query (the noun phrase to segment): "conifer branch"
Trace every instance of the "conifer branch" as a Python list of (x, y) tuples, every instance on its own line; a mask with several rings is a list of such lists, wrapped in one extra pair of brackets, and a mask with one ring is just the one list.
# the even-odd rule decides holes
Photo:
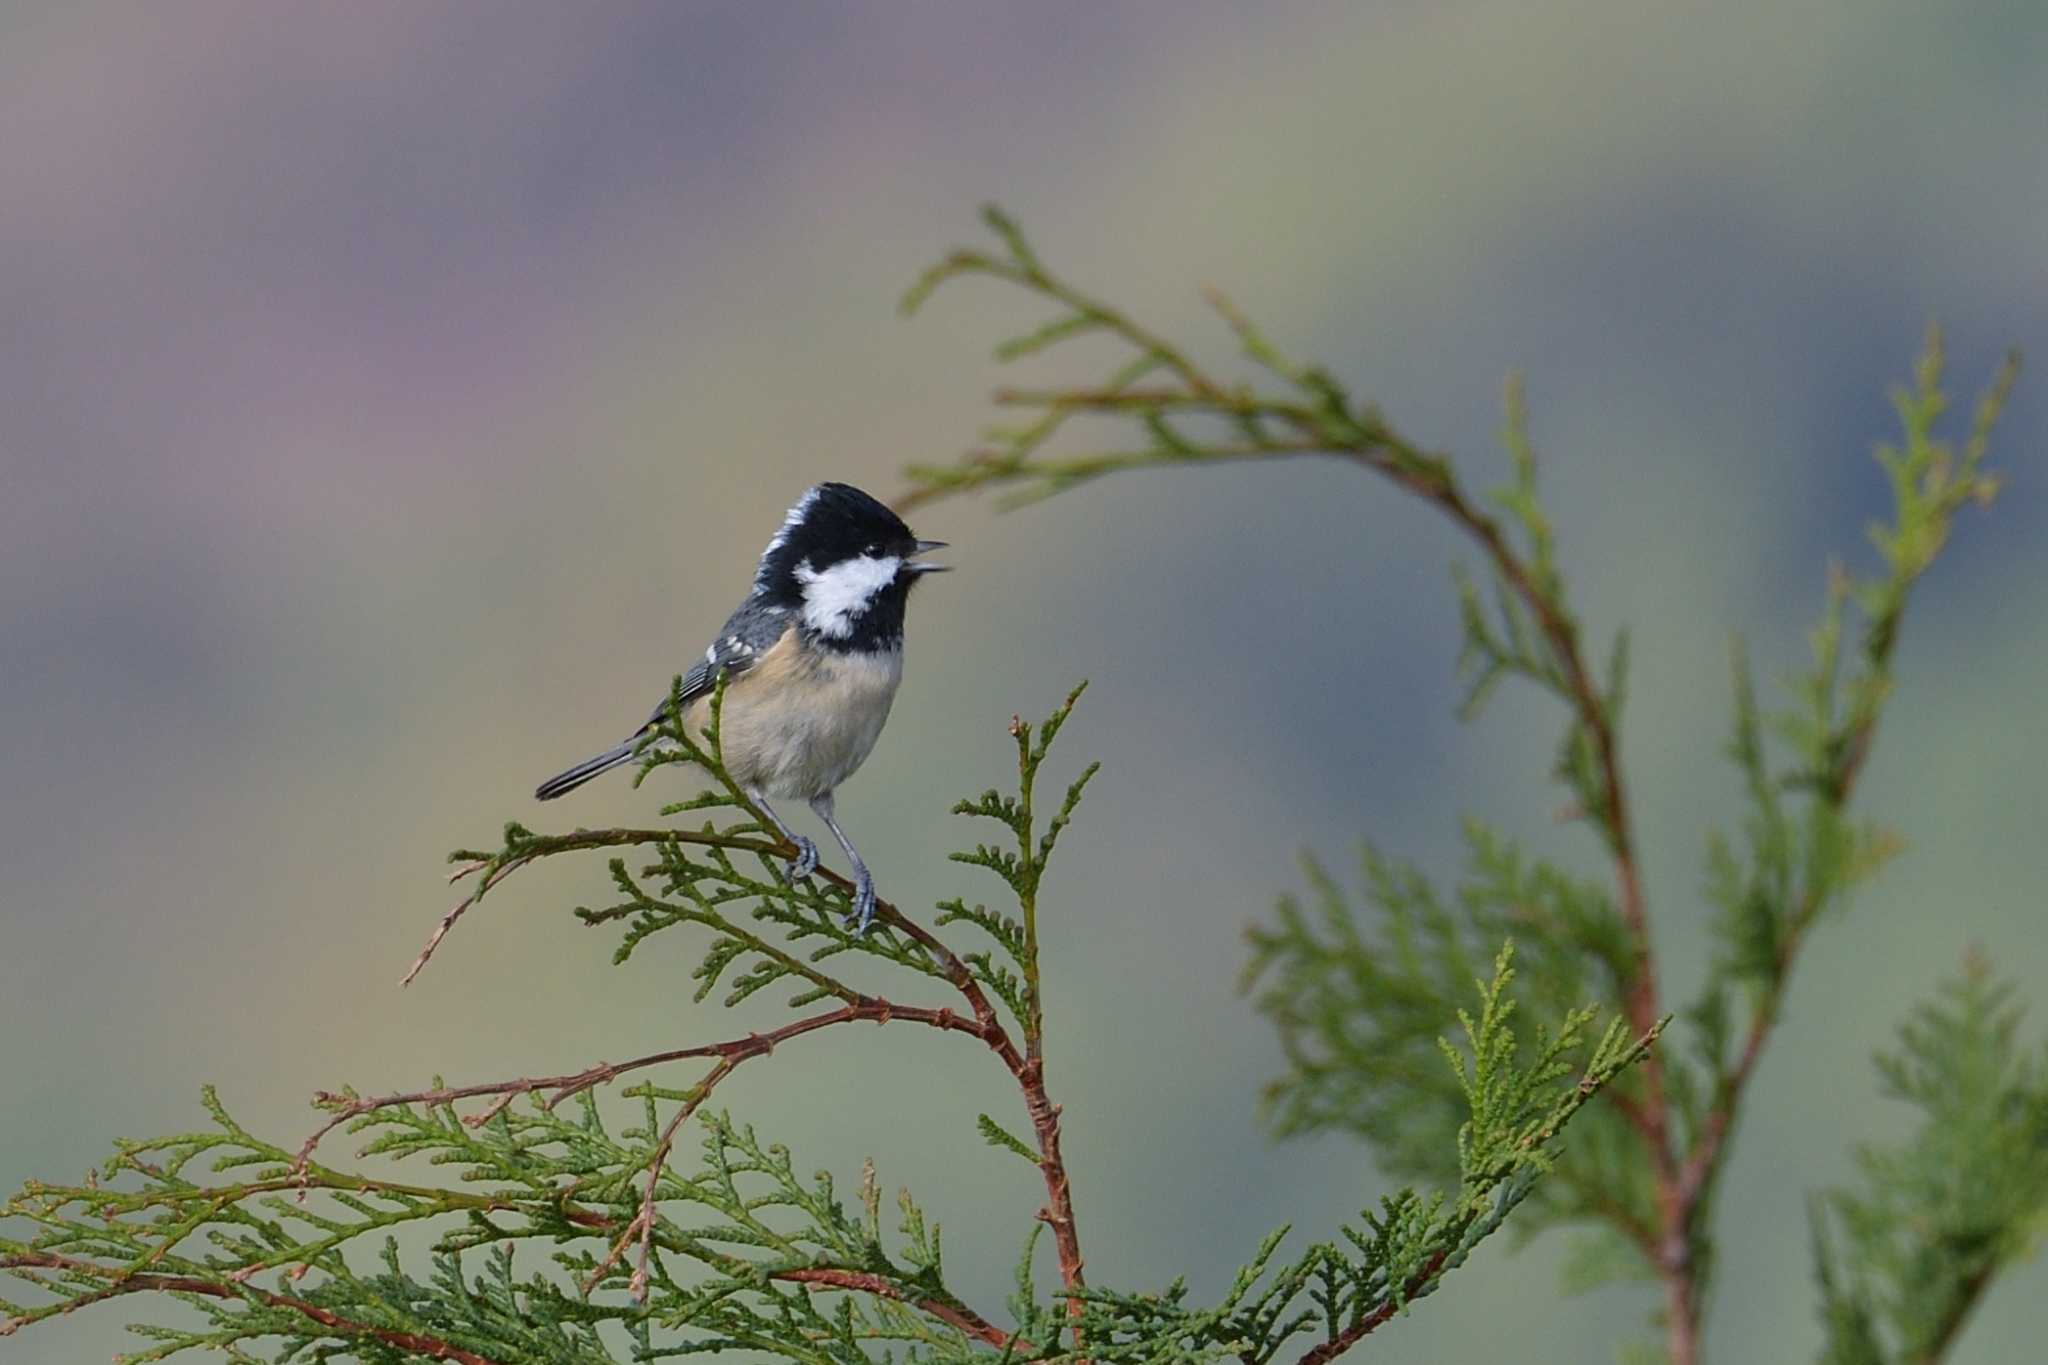
[[(1262, 1365), (1315, 1320), (1341, 1350), (1427, 1294), (1519, 1205), (1548, 1166), (1562, 1125), (1649, 1045), (1611, 1026), (1577, 1062), (1590, 1012), (1577, 1013), (1558, 1036), (1515, 1037), (1504, 955), (1467, 1026), (1468, 1047), (1445, 1052), (1472, 1112), (1458, 1145), (1465, 1174), (1455, 1198), (1394, 1195), (1340, 1246), (1319, 1243), (1294, 1264), (1273, 1268), (1276, 1233), (1213, 1308), (1187, 1309), (1180, 1287), (1163, 1297), (1062, 1285), (1062, 1307), (1040, 1307), (1024, 1273), (1011, 1331), (961, 1301), (941, 1280), (937, 1231), (904, 1196), (905, 1264), (881, 1251), (875, 1181), (863, 1177), (860, 1218), (848, 1219), (826, 1181), (806, 1190), (787, 1154), (711, 1117), (704, 1173), (670, 1178), (660, 1167), (704, 1091), (644, 1091), (656, 1157), (608, 1138), (587, 1086), (574, 1091), (581, 1119), (559, 1118), (540, 1088), (530, 1109), (504, 1107), (479, 1123), (456, 1117), (454, 1090), (358, 1115), (384, 1133), (366, 1152), (461, 1164), (477, 1192), (374, 1180), (316, 1165), (247, 1133), (208, 1095), (216, 1131), (123, 1145), (105, 1174), (141, 1176), (142, 1188), (30, 1186), (0, 1210), (0, 1219), (26, 1219), (42, 1231), (33, 1243), (0, 1236), (0, 1269), (27, 1276), (55, 1272), (58, 1302), (38, 1309), (0, 1303), (7, 1332), (104, 1301), (109, 1292), (196, 1293), (228, 1306), (199, 1329), (151, 1329), (161, 1343), (146, 1358), (274, 1336), (305, 1345), (381, 1341), (399, 1353), (460, 1360), (585, 1362), (606, 1358), (590, 1327), (616, 1321), (643, 1335), (654, 1322), (710, 1332), (693, 1349), (728, 1345), (801, 1360), (855, 1365), (862, 1340), (911, 1340), (932, 1365), (1072, 1360), (1080, 1356), (1114, 1362), (1231, 1354)], [(440, 1241), (441, 1270), (431, 1286), (404, 1279), (389, 1248), (386, 1275), (367, 1280), (340, 1258), (340, 1249), (371, 1231), (453, 1217), (467, 1220)], [(556, 1253), (583, 1287), (581, 1296), (511, 1280), (512, 1245), (525, 1238), (566, 1245), (597, 1238), (603, 1254)], [(219, 1169), (256, 1165), (255, 1179), (221, 1187), (193, 1185), (182, 1172), (201, 1159)], [(849, 1295), (835, 1316), (763, 1288), (775, 1284)], [(693, 1259), (712, 1277), (699, 1286), (673, 1276), (653, 1252)], [(703, 1207), (727, 1222), (707, 1228), (660, 1213), (673, 1200)], [(310, 1279), (306, 1291), (258, 1289), (250, 1279), (267, 1268)], [(465, 1285), (459, 1257), (489, 1246), (491, 1275)], [(769, 1207), (801, 1211), (809, 1229), (776, 1227), (761, 1216)], [(627, 1289), (629, 1308), (590, 1297), (605, 1287)], [(620, 1265), (636, 1245), (653, 1251), (630, 1275)], [(653, 1127), (657, 1097), (683, 1103)], [(309, 1191), (339, 1201), (332, 1211), (304, 1202)], [(1079, 1336), (1071, 1352), (1056, 1342), (1064, 1330)], [(581, 1087), (584, 1074), (550, 1079)], [(817, 1350), (836, 1340), (848, 1354)], [(204, 1238), (210, 1253), (183, 1249)], [(887, 1304), (916, 1316), (892, 1319)]]
[[(1713, 1097), (1679, 1172), (1675, 1203), (1683, 1226), (1693, 1228), (1725, 1160), (1728, 1142), (1746, 1093), (1783, 1007), (1795, 963), (1819, 918), (1896, 849), (1896, 839), (1880, 830), (1864, 836), (1858, 852), (1853, 834), (1831, 833), (1814, 837), (1851, 845), (1848, 855), (1825, 848), (1808, 858), (1799, 887), (1783, 851), (1792, 841), (1773, 786), (1810, 792), (1821, 831), (1848, 831), (1847, 810), (1870, 755), (1885, 704), (1892, 696), (1892, 663), (1911, 590), (1945, 544), (1954, 515), (1969, 503), (1990, 504), (1999, 482), (1980, 468), (1990, 436), (2018, 374), (2018, 354), (2008, 354), (1976, 408), (1969, 437), (1960, 452), (1938, 440), (1934, 427), (1948, 404), (1942, 389), (1944, 353), (1940, 330), (1930, 327), (1914, 372), (1914, 387), (1893, 394), (1906, 437), (1902, 448), (1880, 447), (1876, 457), (1890, 476), (1893, 495), (1892, 521), (1870, 529), (1886, 568), (1881, 576), (1859, 581), (1838, 565), (1830, 567), (1824, 618), (1813, 634), (1814, 665), (1796, 687), (1804, 709), (1778, 716), (1776, 728), (1797, 748), (1797, 768), (1775, 780), (1768, 772), (1754, 698), (1740, 650), (1736, 660), (1737, 732), (1731, 751), (1746, 772), (1755, 806), (1757, 873), (1742, 890), (1725, 890), (1723, 904), (1735, 938), (1762, 930), (1761, 952), (1742, 950), (1723, 970), (1753, 982), (1755, 1000), (1735, 1059), (1715, 1076)], [(1845, 676), (1842, 654), (1846, 604), (1860, 606), (1864, 619), (1856, 667)]]
[[(1052, 1230), (1062, 1284), (1069, 1293), (1068, 1305), (1077, 1352), (1085, 1348), (1080, 1324), (1084, 1311), (1078, 1292), (1086, 1288), (1084, 1260), (1077, 1230), (1071, 1184), (1061, 1147), (1060, 1108), (1051, 1098), (1046, 1085), (1043, 1045), (1043, 998), (1038, 955), (1038, 894), (1050, 856), (1099, 765), (1090, 765), (1070, 787), (1058, 812), (1042, 836), (1037, 833), (1034, 804), (1037, 777), (1051, 746), (1088, 685), (1083, 681), (1037, 729), (1014, 714), (1008, 730), (1017, 748), (1018, 795), (1012, 798), (990, 790), (977, 801), (958, 802), (955, 813), (994, 819), (1009, 828), (1017, 849), (1012, 853), (980, 844), (972, 853), (953, 854), (955, 860), (985, 868), (1002, 878), (1018, 902), (1021, 917), (1016, 935), (1003, 934), (997, 941), (1015, 955), (1021, 974), (1025, 1048), (1021, 1066), (1015, 1071), (1033, 1129), (1047, 1202), (1036, 1216)], [(989, 931), (990, 921), (963, 915)]]
[(446, 1106), (468, 1099), (492, 1097), (493, 1103), (461, 1120), (472, 1128), (489, 1122), (520, 1096), (548, 1091), (541, 1103), (548, 1108), (634, 1071), (687, 1059), (716, 1058), (719, 1064), (692, 1090), (707, 1093), (714, 1077), (720, 1079), (739, 1063), (771, 1053), (781, 1043), (837, 1024), (866, 1021), (884, 1024), (900, 1019), (946, 1031), (961, 1032), (989, 1042), (987, 1027), (955, 1014), (951, 1009), (906, 1005), (878, 997), (862, 997), (848, 1005), (737, 1038), (663, 1051), (617, 1063), (598, 1063), (579, 1072), (543, 1077), (529, 1077), (368, 1097), (325, 1091), (315, 1093), (315, 1104), (330, 1110), (332, 1115), (300, 1146), (294, 1167), (303, 1173), (317, 1145), (334, 1129), (384, 1109), (413, 1105)]
[(1885, 1091), (1918, 1111), (1919, 1125), (1903, 1143), (1865, 1145), (1857, 1149), (1858, 1187), (1833, 1190), (1811, 1201), (1810, 1214), (1830, 1365), (1939, 1365), (1996, 1276), (2037, 1253), (2043, 1216), (2048, 1214), (2048, 1048), (2020, 1046), (2016, 1034), (2021, 1015), (2010, 983), (1997, 982), (1980, 956), (1971, 955), (1959, 979), (1944, 983), (1936, 1000), (1917, 1005), (1899, 1029), (1897, 1049), (1876, 1058)]
[(1304, 1352), (1297, 1360), (1296, 1365), (1323, 1365), (1348, 1351), (1395, 1316), (1404, 1304), (1422, 1292), (1441, 1274), (1451, 1255), (1451, 1249), (1446, 1247), (1433, 1252), (1424, 1266), (1406, 1281), (1400, 1294), (1388, 1296), (1384, 1302), (1336, 1335)]
[[(768, 1054), (777, 1043), (838, 1023), (899, 1018), (974, 1035), (988, 1045), (1019, 1083), (1036, 1134), (1049, 1203), (1040, 1216), (1054, 1228), (1064, 1282), (1072, 1289), (1083, 1284), (1068, 1176), (1059, 1144), (1058, 1108), (1047, 1095), (1040, 1044), (1043, 1011), (1038, 998), (1035, 889), (1044, 852), (1029, 847), (1031, 780), (1053, 734), (1080, 694), (1077, 687), (1033, 751), (1027, 726), (1013, 716), (1012, 734), (1020, 734), (1023, 866), (1031, 870), (1029, 886), (1017, 882), (1024, 911), (1025, 1053), (1021, 1058), (966, 964), (933, 936), (886, 903), (877, 903), (878, 922), (904, 931), (965, 998), (976, 1019), (971, 1025), (950, 1010), (911, 1006), (864, 995), (734, 922), (671, 868), (670, 883), (698, 901), (695, 912), (667, 906), (679, 917), (708, 923), (731, 941), (730, 954), (756, 953), (776, 972), (808, 980), (814, 995), (834, 995), (847, 1002), (842, 1008), (739, 1039), (661, 1053), (618, 1067), (601, 1064), (571, 1076), (551, 1078), (549, 1106), (638, 1066), (691, 1057), (717, 1058), (665, 1124), (646, 1166), (647, 1177), (638, 1213), (585, 1279), (587, 1294), (637, 1242), (637, 1260), (630, 1284), (635, 1302), (646, 1298), (654, 1242), (657, 1190), (677, 1132), (719, 1083), (745, 1061)], [(753, 855), (764, 862), (796, 852), (782, 840), (752, 839), (708, 826), (698, 831), (618, 829), (542, 837), (508, 825), (505, 848), (495, 855), (466, 849), (450, 856), (458, 865), (454, 879), (480, 873), (476, 891), (444, 917), (405, 979), (410, 982), (460, 915), (511, 873), (541, 858), (569, 852), (657, 843), (670, 852), (685, 845)], [(714, 693), (706, 743), (701, 745), (684, 724), (679, 680), (665, 721), (644, 745), (640, 777), (669, 762), (682, 761), (708, 772), (723, 791), (684, 805), (691, 810), (731, 805), (753, 816), (752, 830), (772, 828), (752, 799), (724, 769), (718, 747), (718, 719), (724, 684)], [(495, 1103), (464, 1122), (487, 1122), (517, 1095), (536, 1088), (521, 1080), (368, 1099), (326, 1096), (337, 1112), (301, 1149), (301, 1162), (330, 1129), (386, 1107), (494, 1095)], [(614, 864), (614, 878), (642, 910), (651, 904), (622, 866)], [(847, 880), (825, 870), (825, 883), (850, 891)], [(727, 859), (719, 864), (728, 882), (739, 882)], [(707, 963), (709, 986), (725, 959)], [(862, 940), (841, 934), (842, 946), (857, 947)], [(1070, 816), (1078, 789), (1061, 815)], [(591, 923), (607, 916), (587, 912)]]
[(1009, 1353), (1028, 1348), (1030, 1344), (994, 1325), (981, 1315), (965, 1305), (933, 1297), (917, 1297), (907, 1294), (900, 1286), (879, 1276), (830, 1268), (806, 1268), (781, 1272), (776, 1277), (791, 1282), (815, 1284), (910, 1303), (921, 1311), (975, 1339)]
[[(1583, 657), (1577, 624), (1563, 600), (1532, 493), (1508, 504), (1530, 535), (1532, 556), (1517, 551), (1497, 518), (1482, 510), (1459, 482), (1449, 457), (1423, 448), (1399, 434), (1376, 408), (1354, 408), (1344, 390), (1325, 370), (1291, 363), (1219, 290), (1205, 291), (1210, 303), (1236, 332), (1249, 356), (1297, 390), (1299, 397), (1272, 397), (1220, 382), (1149, 330), (1047, 271), (1008, 215), (990, 205), (983, 216), (1011, 253), (1009, 259), (958, 250), (919, 280), (903, 301), (906, 312), (919, 307), (938, 285), (961, 275), (990, 275), (1054, 299), (1135, 347), (1147, 370), (1166, 368), (1183, 381), (1180, 389), (1133, 389), (1123, 370), (1109, 387), (998, 390), (998, 403), (1041, 410), (1041, 421), (1009, 437), (999, 449), (973, 452), (956, 466), (914, 466), (907, 471), (914, 488), (897, 502), (905, 509), (944, 495), (993, 487), (1022, 487), (1026, 499), (1047, 496), (1107, 474), (1152, 466), (1313, 454), (1336, 457), (1376, 473), (1435, 506), (1481, 548), (1500, 580), (1533, 618), (1554, 664), (1556, 685), (1585, 736), (1598, 774), (1586, 802), (1614, 857), (1620, 915), (1632, 939), (1632, 962), (1622, 1001), (1633, 1027), (1646, 1032), (1660, 1016), (1650, 931), (1614, 719), (1618, 696), (1603, 691)], [(1101, 409), (1152, 420), (1155, 442), (1145, 450), (1050, 458), (1039, 453), (1071, 414)], [(1232, 418), (1251, 441), (1191, 441), (1159, 434), (1164, 413), (1175, 410), (1211, 411)], [(1663, 1167), (1673, 1161), (1663, 1119), (1661, 1063), (1653, 1054), (1643, 1067), (1647, 1101), (1631, 1110), (1649, 1148)], [(1282, 441), (1263, 436), (1265, 421), (1284, 424), (1296, 434)], [(1000, 352), (1005, 360), (1066, 339), (1064, 333), (1042, 344)], [(1522, 438), (1511, 406), (1510, 435)]]
[[(67, 1311), (123, 1295), (146, 1292), (191, 1295), (221, 1299), (243, 1298), (303, 1315), (344, 1341), (373, 1341), (408, 1354), (469, 1365), (499, 1365), (487, 1357), (423, 1334), (391, 1330), (353, 1321), (304, 1300), (245, 1286), (229, 1286), (202, 1277), (145, 1273), (123, 1273), (89, 1260), (37, 1252), (0, 1254), (0, 1269), (46, 1269), (109, 1280), (106, 1289), (71, 1300)], [(12, 1334), (22, 1324), (14, 1319), (0, 1320), (0, 1338)]]
[[(1016, 897), (1020, 918), (952, 901), (952, 916), (989, 936), (992, 952), (960, 957), (913, 923), (863, 950), (921, 976), (954, 979), (982, 1008), (959, 1012), (860, 994), (772, 1029), (557, 1074), (383, 1095), (321, 1094), (328, 1121), (292, 1151), (254, 1137), (207, 1093), (212, 1130), (119, 1145), (103, 1176), (77, 1186), (30, 1185), (0, 1209), (0, 1267), (55, 1300), (37, 1307), (0, 1302), (5, 1333), (129, 1293), (156, 1292), (217, 1303), (198, 1328), (141, 1328), (158, 1342), (142, 1359), (281, 1337), (287, 1355), (373, 1345), (398, 1357), (584, 1365), (610, 1358), (595, 1328), (613, 1322), (632, 1332), (638, 1356), (734, 1347), (819, 1365), (861, 1365), (867, 1341), (903, 1341), (916, 1365), (1238, 1358), (1269, 1365), (1290, 1339), (1320, 1322), (1319, 1362), (1341, 1352), (1429, 1293), (1523, 1202), (1552, 1163), (1562, 1125), (1650, 1048), (1616, 1021), (1593, 1039), (1590, 1008), (1517, 1034), (1507, 949), (1480, 978), (1477, 1017), (1461, 1013), (1467, 1046), (1442, 1050), (1469, 1116), (1456, 1137), (1458, 1188), (1426, 1198), (1405, 1189), (1293, 1263), (1275, 1266), (1276, 1232), (1215, 1306), (1188, 1308), (1182, 1286), (1162, 1296), (1099, 1289), (1086, 1280), (1056, 1105), (1045, 1082), (1044, 983), (1036, 968), (1046, 870), (1096, 768), (1083, 768), (1048, 821), (1035, 789), (1051, 744), (1081, 694), (1078, 688), (1040, 726), (1013, 719), (1019, 784), (957, 807), (1008, 826), (1013, 846), (980, 845), (956, 857), (999, 875)], [(796, 1037), (846, 1023), (902, 1020), (979, 1039), (1019, 1085), (1036, 1142), (1008, 1141), (1034, 1155), (1047, 1193), (1036, 1220), (1051, 1228), (1061, 1280), (1051, 1305), (1038, 1301), (1025, 1256), (1009, 1329), (962, 1301), (943, 1280), (938, 1227), (903, 1193), (902, 1251), (885, 1251), (872, 1167), (862, 1177), (859, 1215), (848, 1216), (824, 1175), (802, 1182), (788, 1153), (702, 1108), (726, 1075)], [(824, 930), (843, 896), (757, 881), (730, 862), (732, 839), (702, 862), (639, 829), (538, 836), (513, 828), (501, 853), (457, 855), (481, 871), (562, 853), (655, 842), (662, 859), (640, 880), (613, 864), (629, 910), (584, 912), (592, 924), (633, 918), (626, 949), (676, 918), (712, 932), (707, 965), (738, 952), (823, 990), (725, 908), (743, 898), (795, 939), (825, 936), (824, 956), (856, 947)], [(314, 1160), (322, 1138), (338, 1127), (376, 1134), (361, 1154), (460, 1167), (465, 1189), (343, 1173)], [(441, 1229), (432, 1282), (409, 1279), (387, 1243), (384, 1274), (366, 1277), (343, 1253), (366, 1237), (409, 1226)], [(636, 1082), (645, 1120), (615, 1140), (600, 1115), (595, 1092), (632, 1074), (687, 1060), (713, 1064), (683, 1090)], [(1014, 962), (1026, 1044), (1019, 1050), (979, 987), (998, 976), (999, 955)], [(519, 1242), (548, 1245), (574, 1288), (512, 1277)], [(699, 1173), (675, 1169), (682, 1131), (700, 1117), (707, 1136)], [(184, 1174), (202, 1160), (218, 1171), (254, 1166), (252, 1179), (209, 1187)], [(489, 1273), (468, 1279), (464, 1259), (483, 1250)], [(655, 1344), (655, 1328), (692, 1333), (673, 1347)], [(275, 1291), (252, 1285), (267, 1270), (284, 1277)], [(839, 1295), (828, 1315), (810, 1296)]]
[[(1434, 506), (1483, 551), (1501, 587), (1534, 624), (1543, 653), (1515, 662), (1550, 684), (1573, 712), (1570, 742), (1581, 756), (1563, 766), (1610, 851), (1616, 885), (1616, 907), (1630, 944), (1620, 1003), (1635, 1030), (1648, 1033), (1661, 1015), (1649, 919), (1618, 743), (1619, 678), (1604, 690), (1589, 667), (1551, 559), (1548, 529), (1534, 500), (1533, 465), (1522, 424), (1518, 390), (1511, 390), (1507, 438), (1516, 459), (1517, 484), (1498, 499), (1521, 524), (1530, 548), (1518, 551), (1499, 519), (1483, 510), (1460, 483), (1449, 457), (1409, 441), (1373, 407), (1356, 407), (1329, 372), (1289, 361), (1219, 290), (1206, 291), (1211, 305), (1237, 334), (1248, 356), (1296, 391), (1284, 399), (1221, 383), (1149, 330), (1047, 271), (1012, 220), (991, 205), (983, 217), (1011, 254), (1006, 258), (958, 250), (919, 280), (903, 301), (906, 312), (918, 307), (940, 283), (968, 274), (994, 277), (1056, 300), (1095, 328), (1118, 335), (1139, 353), (1106, 387), (1000, 390), (997, 402), (1041, 411), (1040, 420), (950, 467), (912, 466), (912, 491), (897, 502), (906, 509), (938, 496), (993, 487), (1022, 488), (1016, 502), (1050, 496), (1107, 474), (1154, 466), (1320, 454), (1357, 464)], [(1656, 1172), (1666, 1267), (1675, 1310), (1683, 1274), (1677, 1160), (1668, 1126), (1662, 1063), (1654, 1051), (1642, 1066), (1642, 1100), (1624, 1108)], [(1053, 457), (1041, 452), (1073, 413), (1092, 410), (1137, 416), (1154, 436), (1148, 449)], [(1244, 440), (1189, 440), (1166, 424), (1167, 412), (1209, 412), (1228, 418)], [(1005, 360), (1067, 339), (1063, 333), (1007, 344), (998, 354)], [(1134, 380), (1162, 368), (1180, 379), (1181, 388), (1135, 389)], [(1283, 425), (1292, 435), (1271, 437), (1269, 423)]]
[[(1001, 489), (1006, 507), (1050, 497), (1114, 472), (1317, 454), (1356, 464), (1432, 505), (1483, 552), (1495, 599), (1458, 573), (1469, 715), (1503, 676), (1525, 677), (1562, 699), (1570, 717), (1555, 773), (1574, 797), (1566, 812), (1595, 826), (1611, 859), (1613, 895), (1577, 885), (1546, 863), (1528, 868), (1483, 829), (1473, 835), (1478, 885), (1461, 892), (1468, 927), (1417, 876), (1366, 853), (1372, 896), (1391, 917), (1384, 942), (1359, 933), (1341, 893), (1313, 864), (1320, 915), (1283, 900), (1279, 927), (1254, 929), (1246, 986), (1277, 976), (1258, 1001), (1280, 1026), (1291, 1072), (1270, 1091), (1285, 1131), (1338, 1123), (1392, 1146), (1397, 1169), (1432, 1175), (1442, 1170), (1441, 1127), (1393, 1092), (1416, 1087), (1408, 1052), (1429, 1038), (1421, 1023), (1466, 969), (1467, 955), (1502, 932), (1530, 933), (1546, 948), (1535, 987), (1558, 1012), (1589, 985), (1614, 1000), (1639, 1032), (1663, 1017), (1648, 908), (1618, 739), (1627, 657), (1623, 633), (1603, 674), (1589, 660), (1555, 560), (1554, 532), (1536, 496), (1535, 461), (1519, 382), (1510, 382), (1502, 434), (1512, 477), (1482, 501), (1461, 482), (1449, 457), (1405, 438), (1375, 406), (1355, 403), (1327, 370), (1290, 360), (1220, 292), (1204, 291), (1250, 361), (1278, 384), (1223, 381), (1152, 331), (1049, 271), (1012, 221), (993, 207), (983, 214), (1003, 251), (956, 251), (918, 281), (903, 302), (912, 311), (940, 284), (964, 276), (989, 276), (1055, 302), (1064, 312), (1045, 328), (997, 346), (999, 361), (1037, 354), (1083, 333), (1108, 333), (1134, 352), (1101, 383), (997, 388), (995, 405), (1036, 415), (950, 465), (912, 465), (902, 507), (957, 493)], [(1746, 1093), (1780, 1015), (1794, 965), (1815, 924), (1897, 847), (1887, 831), (1854, 828), (1846, 815), (1891, 690), (1891, 662), (1912, 585), (1934, 562), (1961, 507), (1991, 502), (1999, 483), (1981, 465), (2018, 367), (2014, 355), (2000, 368), (1957, 447), (1934, 434), (1944, 408), (1940, 335), (1931, 329), (1911, 387), (1894, 395), (1906, 439), (1877, 453), (1892, 486), (1894, 518), (1870, 531), (1886, 569), (1866, 581), (1835, 571), (1799, 710), (1772, 720), (1798, 751), (1793, 772), (1771, 774), (1746, 676), (1738, 676), (1738, 757), (1755, 804), (1749, 869), (1717, 837), (1709, 862), (1730, 954), (1689, 1016), (1699, 1034), (1704, 1074), (1651, 1053), (1636, 1083), (1607, 1089), (1619, 1132), (1595, 1123), (1567, 1178), (1543, 1197), (1542, 1220), (1604, 1222), (1662, 1281), (1666, 1349), (1674, 1365), (1695, 1365), (1710, 1265), (1709, 1201)], [(1052, 445), (1081, 416), (1132, 424), (1143, 442), (1068, 453)], [(1844, 663), (1844, 602), (1862, 614), (1861, 647)], [(1782, 791), (1807, 792), (1814, 808), (1803, 826), (1784, 814)], [(1750, 993), (1744, 1025), (1732, 1028), (1732, 986)]]

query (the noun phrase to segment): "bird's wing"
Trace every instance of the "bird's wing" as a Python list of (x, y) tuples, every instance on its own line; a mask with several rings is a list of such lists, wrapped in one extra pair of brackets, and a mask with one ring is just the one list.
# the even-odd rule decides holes
[[(791, 626), (783, 609), (748, 602), (735, 611), (699, 660), (682, 676), (681, 699), (683, 705), (713, 692), (721, 669), (729, 681), (747, 671)], [(654, 708), (642, 732), (659, 724), (669, 708), (670, 698), (664, 697)]]

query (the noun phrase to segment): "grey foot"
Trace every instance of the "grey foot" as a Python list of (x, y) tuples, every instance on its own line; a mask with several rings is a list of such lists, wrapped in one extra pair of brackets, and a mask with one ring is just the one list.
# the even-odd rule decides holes
[(806, 879), (814, 873), (819, 863), (819, 854), (815, 843), (806, 836), (796, 835), (792, 839), (798, 850), (797, 856), (791, 863), (789, 872), (791, 881)]
[(854, 893), (852, 909), (845, 918), (845, 925), (857, 939), (866, 933), (874, 918), (877, 904), (877, 898), (871, 877), (863, 870), (857, 877)]

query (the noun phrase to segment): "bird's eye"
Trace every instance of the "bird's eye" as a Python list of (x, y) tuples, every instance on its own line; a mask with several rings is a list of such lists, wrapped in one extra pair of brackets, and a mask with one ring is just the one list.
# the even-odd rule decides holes
[(882, 547), (879, 542), (872, 542), (864, 547), (863, 554), (868, 557), (880, 558)]

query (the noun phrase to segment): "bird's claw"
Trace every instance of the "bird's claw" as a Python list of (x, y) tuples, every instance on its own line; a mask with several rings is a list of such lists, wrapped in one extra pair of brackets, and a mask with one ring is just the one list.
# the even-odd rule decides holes
[(854, 892), (852, 908), (845, 917), (844, 924), (855, 938), (863, 937), (874, 920), (877, 906), (877, 898), (871, 878), (863, 873), (857, 880)]
[(810, 877), (815, 872), (819, 862), (819, 854), (815, 843), (806, 836), (794, 836), (793, 841), (797, 849), (797, 855), (790, 865), (789, 874), (792, 881), (802, 880)]

